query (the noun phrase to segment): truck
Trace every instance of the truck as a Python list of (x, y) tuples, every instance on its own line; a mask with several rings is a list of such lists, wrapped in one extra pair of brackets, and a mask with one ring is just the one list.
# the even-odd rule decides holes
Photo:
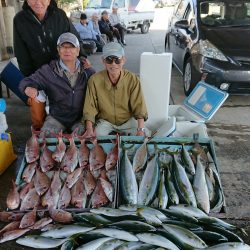
[(73, 22), (79, 20), (81, 12), (83, 12), (90, 18), (93, 13), (97, 13), (100, 17), (104, 10), (108, 11), (108, 13), (112, 13), (112, 8), (114, 5), (118, 6), (122, 24), (127, 29), (133, 30), (140, 29), (142, 34), (148, 33), (150, 25), (154, 19), (154, 4), (153, 0), (90, 0), (85, 10), (80, 11), (76, 11), (71, 14), (71, 18)]

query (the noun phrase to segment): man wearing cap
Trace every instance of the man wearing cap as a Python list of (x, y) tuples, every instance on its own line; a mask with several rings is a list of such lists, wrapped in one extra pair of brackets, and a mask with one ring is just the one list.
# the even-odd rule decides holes
[(112, 26), (109, 20), (109, 16), (107, 11), (105, 9), (102, 13), (101, 18), (98, 23), (99, 25), (100, 30), (102, 34), (104, 34), (108, 37), (109, 41), (114, 41), (114, 34), (117, 39), (118, 42), (121, 43), (121, 37), (119, 33), (118, 29)]
[(118, 12), (118, 5), (116, 4), (114, 4), (112, 8), (112, 12), (109, 17), (109, 20), (113, 28), (116, 28), (118, 31), (120, 36), (121, 42), (124, 45), (126, 45), (124, 38), (124, 30), (126, 30), (121, 24), (121, 20), (120, 16)]
[[(83, 44), (84, 48), (89, 49), (92, 53), (94, 49), (97, 48), (97, 52), (102, 52), (102, 48), (103, 46), (99, 40), (98, 42), (98, 38), (96, 34), (96, 33), (91, 26), (88, 26), (88, 24), (87, 15), (84, 13), (82, 13), (80, 17), (80, 22), (76, 24), (75, 23), (75, 27), (78, 32), (83, 43)], [(87, 42), (88, 43), (85, 43), (83, 42)], [(100, 41), (100, 38), (99, 39)]]
[(50, 136), (50, 132), (56, 133), (67, 130), (72, 131), (77, 128), (80, 135), (84, 130), (84, 128), (80, 121), (82, 117), (82, 107), (84, 102), (88, 79), (94, 72), (93, 68), (84, 69), (83, 66), (77, 58), (79, 54), (80, 48), (79, 42), (77, 38), (74, 34), (67, 32), (69, 33), (64, 33), (58, 38), (57, 45), (59, 59), (51, 61), (49, 64), (44, 65), (33, 74), (30, 76), (23, 79), (20, 83), (19, 89), (29, 97), (33, 99), (37, 97), (38, 90), (44, 90), (49, 100), (49, 114), (46, 118), (41, 130), (46, 136)]
[[(102, 136), (110, 134), (113, 131), (125, 134), (130, 134), (144, 136), (149, 134), (145, 127), (144, 122), (148, 116), (140, 82), (137, 76), (123, 68), (125, 63), (124, 50), (120, 43), (110, 42), (103, 47), (103, 63), (106, 69), (95, 74), (89, 79), (83, 113), (86, 128), (85, 137)], [(96, 125), (95, 129), (94, 133), (94, 125)]]

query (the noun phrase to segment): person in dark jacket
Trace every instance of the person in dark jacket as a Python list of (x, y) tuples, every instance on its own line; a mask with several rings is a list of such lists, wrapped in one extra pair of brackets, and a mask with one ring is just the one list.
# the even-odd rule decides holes
[[(55, 0), (25, 0), (23, 6), (23, 10), (16, 14), (13, 21), (14, 45), (14, 50), (20, 69), (24, 76), (29, 76), (43, 65), (58, 57), (57, 48), (56, 44), (59, 36), (63, 33), (70, 32), (74, 34), (78, 37), (78, 33), (66, 15), (64, 11), (58, 8)], [(40, 129), (44, 121), (46, 115), (45, 110), (45, 103), (38, 103), (29, 98), (27, 103), (30, 105), (31, 117), (32, 125), (34, 129)], [(85, 67), (89, 67), (89, 62), (83, 59), (83, 63)], [(80, 51), (83, 56), (85, 51)], [(41, 96), (44, 93), (40, 92)]]
[(106, 35), (111, 42), (114, 41), (114, 34), (117, 39), (118, 42), (121, 43), (121, 38), (118, 29), (112, 26), (109, 20), (108, 12), (105, 9), (102, 13), (101, 18), (98, 23), (99, 25), (100, 31), (101, 33)]
[(79, 42), (77, 38), (74, 34), (68, 32), (61, 35), (58, 40), (57, 45), (58, 53), (60, 58), (57, 60), (52, 60), (49, 64), (45, 64), (32, 75), (23, 79), (20, 83), (19, 88), (21, 92), (26, 94), (30, 98), (36, 98), (39, 90), (43, 90), (49, 98), (49, 113), (41, 129), (48, 137), (51, 132), (58, 133), (62, 130), (64, 131), (69, 130), (73, 131), (77, 128), (79, 134), (83, 133), (84, 127), (81, 122), (83, 107), (87, 85), (88, 78), (95, 72), (92, 68), (84, 69), (83, 66), (77, 58), (79, 54), (80, 48)]

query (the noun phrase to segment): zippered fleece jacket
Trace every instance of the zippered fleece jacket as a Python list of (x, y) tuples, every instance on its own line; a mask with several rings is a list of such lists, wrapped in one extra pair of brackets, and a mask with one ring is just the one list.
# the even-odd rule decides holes
[(58, 54), (57, 49), (57, 42), (58, 38), (61, 34), (66, 32), (70, 32), (74, 34), (79, 38), (79, 34), (78, 33), (71, 22), (68, 18), (63, 10), (58, 8), (56, 4), (55, 0), (51, 0), (50, 4), (48, 7), (47, 12), (43, 21), (39, 21), (29, 6), (28, 5), (26, 0), (24, 3), (22, 9), (22, 11), (18, 12), (14, 18), (13, 22), (14, 44), (14, 52), (18, 62), (20, 69), (24, 76), (28, 76), (33, 73), (43, 65), (48, 64), (51, 60), (56, 59)]
[(49, 64), (43, 65), (40, 69), (30, 76), (25, 78), (20, 82), (19, 86), (19, 90), (24, 94), (26, 87), (32, 87), (38, 90), (44, 90), (49, 100), (49, 112), (51, 116), (57, 120), (67, 128), (70, 128), (74, 123), (82, 118), (83, 112), (83, 108), (87, 86), (87, 82), (89, 78), (96, 71), (92, 68), (84, 69), (81, 66), (75, 86), (72, 88), (70, 83), (67, 77), (61, 68), (60, 69), (59, 60), (54, 60)]

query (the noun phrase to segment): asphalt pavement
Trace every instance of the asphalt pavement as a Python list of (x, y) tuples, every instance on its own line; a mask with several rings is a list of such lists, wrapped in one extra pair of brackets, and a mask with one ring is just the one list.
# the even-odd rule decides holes
[[(208, 129), (208, 133), (210, 137), (214, 142), (223, 187), (226, 200), (227, 210), (226, 216), (231, 222), (241, 225), (250, 233), (250, 154), (250, 100), (249, 96), (230, 96), (210, 121), (206, 122)], [(15, 178), (23, 156), (25, 143), (30, 135), (30, 130), (29, 109), (11, 93), (11, 98), (6, 98), (7, 104), (7, 109), (6, 114), (9, 127), (8, 131), (12, 132), (14, 149), (18, 156), (18, 160), (14, 162), (0, 178), (0, 185), (1, 189), (0, 196), (0, 210), (7, 208), (5, 202), (7, 194), (10, 188), (11, 179)], [(164, 53), (164, 39), (168, 22), (168, 16), (172, 12), (172, 8), (156, 9), (155, 20), (148, 34), (141, 34), (139, 30), (125, 36), (127, 45), (125, 51), (127, 60), (125, 66), (125, 68), (139, 75), (140, 65), (140, 56), (142, 52)], [(173, 66), (171, 80), (171, 93), (174, 104), (181, 104), (185, 98), (183, 90), (182, 78), (179, 72)], [(89, 57), (89, 59), (97, 71), (103, 69), (101, 53), (97, 53)], [(26, 249), (11, 243), (0, 245), (0, 249)], [(0, 71), (5, 62), (0, 63)], [(5, 98), (6, 94), (5, 88), (3, 88)]]

